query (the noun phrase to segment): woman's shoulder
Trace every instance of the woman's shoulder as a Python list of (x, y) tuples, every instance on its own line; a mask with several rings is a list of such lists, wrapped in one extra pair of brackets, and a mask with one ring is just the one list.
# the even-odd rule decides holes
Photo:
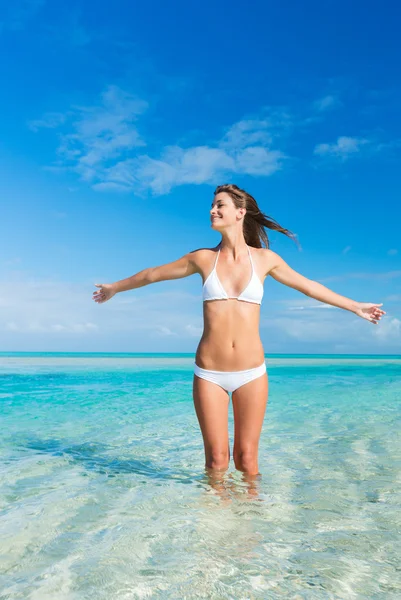
[(252, 247), (252, 254), (261, 271), (267, 274), (280, 260), (280, 256), (276, 253), (268, 248), (260, 247), (261, 248)]
[(207, 247), (203, 247), (193, 250), (188, 253), (194, 260), (201, 260), (205, 258), (207, 259), (209, 257), (214, 254), (218, 251), (218, 245), (215, 245), (217, 246), (211, 248)]
[(218, 245), (211, 248), (206, 247), (202, 247), (188, 252), (187, 256), (196, 267), (200, 274), (203, 270), (207, 269), (210, 264), (210, 260), (211, 260), (218, 250)]

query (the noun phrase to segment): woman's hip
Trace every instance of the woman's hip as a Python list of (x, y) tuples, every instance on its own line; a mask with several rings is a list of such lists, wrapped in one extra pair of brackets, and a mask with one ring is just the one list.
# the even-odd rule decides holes
[(250, 382), (266, 373), (266, 364), (264, 358), (262, 363), (256, 367), (234, 371), (224, 371), (201, 368), (194, 362), (194, 374), (198, 377), (219, 385), (228, 392), (232, 392), (234, 391), (243, 385)]

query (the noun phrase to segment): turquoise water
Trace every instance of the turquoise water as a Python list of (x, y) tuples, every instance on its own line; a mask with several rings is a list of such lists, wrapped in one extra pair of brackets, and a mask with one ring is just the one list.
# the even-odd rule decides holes
[[(62, 600), (183, 599), (335, 599), (400, 598), (401, 458), (401, 357), (267, 356), (269, 399), (260, 442), (258, 479), (252, 484), (231, 463), (228, 471), (215, 480), (205, 473), (203, 443), (192, 401), (193, 355), (0, 353), (0, 399), (1, 415), (0, 446), (0, 599)], [(229, 430), (232, 451), (233, 419), (230, 405)]]

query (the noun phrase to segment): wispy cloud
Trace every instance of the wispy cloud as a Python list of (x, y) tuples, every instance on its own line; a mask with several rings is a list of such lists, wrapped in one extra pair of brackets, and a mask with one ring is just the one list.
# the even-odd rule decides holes
[(279, 300), (278, 304), (288, 310), (304, 310), (327, 309), (334, 309), (337, 307), (323, 303), (319, 302), (312, 298), (305, 297), (290, 299)]
[(329, 94), (317, 100), (313, 103), (313, 108), (319, 112), (323, 112), (337, 108), (342, 106), (343, 104), (339, 99), (337, 95)]
[(62, 141), (58, 151), (59, 155), (79, 173), (85, 181), (95, 181), (110, 161), (116, 159), (123, 153), (136, 147), (146, 145), (138, 132), (135, 123), (137, 119), (148, 107), (148, 102), (139, 99), (115, 86), (110, 86), (102, 95), (102, 105), (91, 107), (75, 107), (76, 117), (73, 122), (73, 132), (62, 136)]
[[(130, 348), (151, 340), (170, 340), (175, 343), (190, 344), (202, 335), (202, 318), (199, 312), (200, 294), (193, 294), (179, 290), (159, 291), (155, 289), (118, 295), (109, 302), (99, 305), (92, 300), (93, 287), (89, 284), (80, 284), (67, 282), (35, 281), (25, 279), (21, 281), (0, 281), (0, 332), (1, 348), (5, 350), (15, 347), (53, 347), (57, 342), (64, 347), (73, 344), (85, 344), (85, 348), (96, 348), (101, 343), (102, 348), (121, 349), (120, 341), (124, 339)], [(268, 330), (267, 338), (279, 337), (283, 348), (294, 339), (305, 344), (316, 341), (329, 345), (351, 340), (354, 348), (366, 343), (389, 344), (389, 348), (399, 343), (401, 338), (399, 319), (394, 316), (383, 318), (377, 328), (385, 327), (381, 334), (373, 331), (373, 325), (344, 311), (309, 298), (296, 298), (277, 301), (261, 317), (262, 332)], [(116, 340), (114, 348), (112, 340)]]
[(203, 331), (202, 327), (191, 324), (187, 324), (185, 328), (188, 333), (191, 337), (195, 337), (198, 338), (202, 335), (202, 331)]
[(170, 328), (164, 326), (160, 326), (156, 328), (156, 331), (160, 333), (161, 336), (178, 336), (178, 334), (170, 329)]
[(262, 315), (261, 322), (262, 329), (270, 331), (268, 337), (275, 336), (279, 330), (281, 339), (284, 343), (294, 340), (307, 344), (311, 342), (318, 342), (327, 345), (327, 347), (339, 345), (339, 351), (342, 343), (347, 339), (347, 351), (352, 352), (368, 344), (373, 352), (375, 345), (379, 344), (381, 349), (386, 345), (390, 348), (401, 342), (401, 331), (399, 325), (400, 321), (397, 317), (388, 315), (382, 318), (379, 324), (375, 326), (367, 321), (348, 312), (327, 304), (318, 302), (311, 297), (283, 299), (273, 303), (267, 318)]
[(335, 275), (319, 279), (320, 282), (335, 281), (340, 281), (348, 279), (355, 280), (353, 279), (372, 280), (377, 280), (381, 281), (390, 280), (401, 277), (401, 270), (395, 270), (393, 271), (389, 271), (374, 273), (376, 272), (356, 272), (348, 273), (340, 275)]
[(136, 147), (147, 145), (138, 132), (136, 124), (137, 119), (148, 107), (148, 103), (122, 90), (116, 86), (109, 86), (101, 96), (101, 104), (89, 107), (79, 106), (72, 107), (66, 114), (54, 113), (48, 113), (41, 119), (29, 122), (31, 129), (37, 131), (42, 127), (56, 127), (68, 121), (71, 129), (70, 133), (62, 133), (58, 154), (61, 159), (52, 166), (56, 169), (69, 168), (77, 172), (84, 180), (95, 183), (101, 178), (111, 161), (118, 159), (122, 154)]
[(348, 338), (349, 334), (350, 328), (355, 328), (356, 324), (355, 320), (332, 318), (326, 316), (326, 313), (320, 313), (321, 319), (316, 316), (280, 316), (275, 318), (272, 326), (276, 329), (280, 330), (281, 334), (288, 338), (289, 340), (294, 339), (304, 342), (316, 342), (331, 343), (340, 342)]
[[(59, 137), (61, 141), (57, 150), (58, 160), (46, 168), (54, 172), (73, 171), (96, 190), (129, 192), (134, 191), (136, 195), (145, 195), (149, 192), (154, 195), (168, 194), (176, 185), (213, 183), (224, 176), (245, 175), (268, 177), (279, 171), (296, 159), (287, 155), (285, 139), (296, 131), (303, 131), (323, 118), (322, 113), (340, 102), (334, 94), (327, 95), (315, 102), (314, 114), (302, 117), (293, 115), (287, 107), (263, 107), (258, 113), (243, 116), (240, 120), (228, 125), (210, 142), (185, 146), (185, 143), (159, 144), (159, 150), (152, 147), (151, 151), (143, 152), (148, 143), (140, 130), (140, 120), (149, 107), (148, 102), (116, 86), (110, 86), (102, 93), (98, 104), (86, 106), (73, 106), (66, 113), (50, 112), (28, 124), (35, 133), (42, 128), (62, 128)], [(344, 161), (368, 148), (375, 152), (384, 150), (391, 142), (379, 143), (365, 137), (340, 136), (335, 142), (317, 144), (313, 153), (322, 160), (333, 159)]]
[(137, 342), (143, 335), (162, 336), (172, 336), (188, 339), (194, 336), (194, 332), (199, 332), (200, 322), (197, 307), (201, 297), (178, 291), (160, 292), (152, 289), (148, 294), (120, 296), (116, 296), (109, 302), (99, 305), (92, 300), (92, 286), (66, 282), (33, 281), (4, 281), (0, 286), (0, 337), (3, 343), (6, 335), (25, 333), (31, 337), (39, 334), (47, 336), (49, 340), (69, 340), (72, 336), (90, 338), (130, 332), (133, 336), (138, 335)]
[(401, 322), (398, 318), (392, 317), (388, 317), (390, 318), (385, 318), (380, 322), (380, 326), (375, 327), (373, 332), (375, 337), (381, 342), (389, 342), (393, 341), (400, 342), (401, 340)]
[(394, 152), (400, 151), (401, 147), (401, 138), (397, 138), (397, 139), (390, 140), (377, 143), (376, 148), (377, 151), (380, 152), (386, 151), (390, 155)]
[(289, 158), (283, 151), (271, 147), (284, 131), (292, 127), (291, 117), (283, 110), (267, 110), (263, 118), (245, 118), (227, 127), (220, 138), (213, 143), (184, 148), (179, 145), (166, 145), (156, 157), (138, 150), (147, 145), (138, 130), (137, 121), (148, 107), (148, 103), (114, 86), (110, 86), (103, 94), (99, 105), (86, 107), (74, 107), (66, 114), (53, 112), (29, 123), (31, 130), (37, 131), (43, 127), (57, 127), (63, 124), (69, 125), (70, 131), (61, 135), (61, 143), (58, 149), (59, 160), (49, 168), (54, 171), (73, 170), (98, 190), (110, 190), (129, 191), (133, 189), (140, 194), (150, 190), (154, 195), (167, 193), (176, 185), (211, 183), (220, 175), (236, 173), (264, 176), (269, 176), (282, 168), (284, 161)]
[[(322, 344), (327, 347), (334, 347), (338, 344), (343, 344), (347, 339), (348, 348), (352, 353), (355, 349), (368, 348), (372, 352), (379, 346), (381, 350), (385, 348), (398, 348), (401, 338), (401, 321), (394, 317), (383, 317), (378, 325), (374, 325), (363, 319), (347, 314), (343, 311), (337, 310), (335, 311), (318, 311), (310, 314), (297, 312), (287, 315), (278, 315), (271, 318), (262, 320), (262, 329), (269, 331), (269, 337), (279, 333), (282, 340), (289, 343), (293, 340), (303, 344), (314, 343)], [(349, 340), (353, 341), (349, 345)]]
[(273, 127), (273, 122), (269, 119), (245, 119), (236, 123), (227, 129), (220, 142), (220, 147), (230, 150), (240, 147), (244, 147), (258, 145), (270, 145), (273, 141), (273, 136), (271, 131)]
[(347, 254), (351, 249), (352, 247), (349, 245), (345, 247), (342, 251), (343, 254)]
[(344, 162), (352, 157), (374, 157), (375, 159), (380, 155), (385, 156), (387, 160), (393, 158), (398, 159), (398, 152), (401, 147), (401, 140), (397, 139), (380, 141), (377, 136), (377, 132), (367, 137), (339, 136), (335, 142), (317, 144), (314, 149), (314, 155), (318, 157), (322, 161), (339, 161)]
[(68, 114), (64, 114), (59, 112), (50, 112), (43, 115), (42, 119), (33, 120), (28, 122), (28, 125), (31, 130), (35, 132), (42, 128), (54, 128), (58, 127), (66, 121)]
[(9, 321), (5, 323), (5, 330), (23, 333), (61, 333), (59, 332), (68, 333), (79, 333), (79, 334), (98, 330), (98, 325), (90, 322), (71, 322), (67, 324), (55, 323), (49, 323), (31, 320), (23, 324), (13, 321)]
[(147, 155), (143, 155), (136, 158), (122, 161), (103, 172), (103, 181), (94, 185), (94, 189), (105, 190), (110, 189), (128, 191), (134, 188), (138, 192), (150, 189), (155, 195), (168, 193), (173, 187), (184, 184), (193, 184), (212, 183), (217, 177), (227, 173), (239, 173), (265, 176), (270, 175), (282, 168), (282, 162), (286, 157), (281, 151), (271, 151), (262, 147), (239, 148), (230, 152), (218, 147), (200, 146), (184, 149), (178, 146), (170, 146), (165, 148), (160, 158), (154, 159)]
[(394, 248), (393, 249), (389, 249), (387, 253), (390, 256), (394, 256), (398, 254), (398, 250)]
[(370, 143), (370, 139), (344, 136), (340, 136), (335, 143), (322, 143), (315, 146), (314, 155), (334, 157), (341, 160), (345, 160), (354, 155), (359, 153), (363, 147)]

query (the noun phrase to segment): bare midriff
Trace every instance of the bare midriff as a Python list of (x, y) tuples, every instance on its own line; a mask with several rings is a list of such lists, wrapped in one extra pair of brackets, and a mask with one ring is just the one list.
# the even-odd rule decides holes
[(204, 330), (196, 352), (195, 362), (200, 368), (222, 371), (238, 371), (258, 367), (264, 362), (264, 351), (259, 333), (260, 305), (235, 299), (215, 300), (203, 301), (203, 308)]

